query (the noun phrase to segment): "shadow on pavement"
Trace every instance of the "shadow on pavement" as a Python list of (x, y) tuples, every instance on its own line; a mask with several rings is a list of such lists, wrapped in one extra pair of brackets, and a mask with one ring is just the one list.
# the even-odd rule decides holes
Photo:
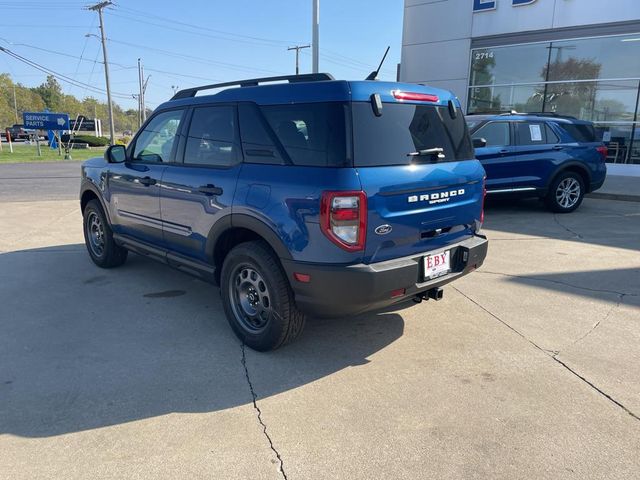
[(600, 245), (633, 250), (640, 250), (638, 235), (640, 229), (640, 203), (634, 202), (612, 201), (586, 198), (581, 206), (574, 212), (567, 214), (555, 214), (547, 210), (544, 204), (536, 199), (521, 199), (505, 197), (487, 197), (485, 228), (493, 232), (489, 239), (506, 239), (511, 234), (535, 237), (540, 237)]
[[(241, 361), (241, 346), (227, 324), (216, 287), (136, 255), (131, 255), (125, 266), (112, 270), (101, 270), (90, 262), (83, 245), (63, 245), (0, 254), (0, 433), (29, 437), (46, 437), (124, 423), (175, 412), (212, 412), (252, 403), (252, 399)], [(392, 343), (403, 334), (404, 324), (402, 317), (394, 312), (346, 319), (310, 320), (302, 337), (294, 344), (269, 354), (248, 353), (250, 366), (264, 359), (278, 371), (261, 371), (259, 399), (305, 385), (349, 367), (368, 363), (367, 358)]]
[[(539, 289), (545, 289), (563, 293), (607, 300), (617, 304), (624, 297), (624, 303), (640, 308), (640, 268), (627, 268), (625, 269), (615, 269), (582, 271), (542, 274), (516, 275), (506, 275), (508, 281)], [(490, 274), (492, 272), (484, 272), (479, 273)]]

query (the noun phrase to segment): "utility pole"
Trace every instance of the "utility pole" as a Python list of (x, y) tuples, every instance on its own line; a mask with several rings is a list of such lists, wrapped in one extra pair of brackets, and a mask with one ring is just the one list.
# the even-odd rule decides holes
[[(143, 124), (146, 120), (146, 106), (145, 101), (146, 89), (151, 75), (149, 75), (144, 82), (142, 88), (141, 107), (142, 105), (142, 118)], [(141, 68), (141, 73), (144, 79), (144, 71), (142, 66)]]
[(13, 93), (14, 105), (15, 119), (15, 123), (18, 124), (19, 123), (17, 106), (16, 91), (16, 87), (14, 83), (13, 86)]
[(319, 3), (320, 0), (312, 0), (313, 4), (312, 33), (312, 73), (319, 73), (319, 9), (320, 8)]
[(86, 7), (90, 10), (98, 12), (99, 17), (103, 54), (105, 77), (106, 84), (107, 98), (109, 117), (110, 141), (111, 146), (115, 144), (115, 133), (113, 113), (113, 106), (111, 97), (108, 56), (107, 52), (106, 39), (104, 28), (103, 15), (103, 9), (113, 4), (110, 0), (107, 0), (92, 6)]
[(295, 50), (296, 54), (295, 59), (296, 57), (295, 69), (296, 75), (299, 75), (299, 52), (301, 49), (310, 48), (309, 44), (305, 45), (301, 45), (303, 46), (295, 45), (297, 46), (288, 47), (287, 51)]
[(171, 87), (173, 91), (174, 96), (178, 91), (179, 89), (179, 86), (177, 85), (172, 85)]
[(143, 109), (144, 111), (143, 102), (143, 98), (144, 80), (142, 68), (142, 63), (140, 58), (138, 58), (138, 69), (139, 83), (138, 106), (138, 117), (139, 129), (142, 125), (143, 121)]

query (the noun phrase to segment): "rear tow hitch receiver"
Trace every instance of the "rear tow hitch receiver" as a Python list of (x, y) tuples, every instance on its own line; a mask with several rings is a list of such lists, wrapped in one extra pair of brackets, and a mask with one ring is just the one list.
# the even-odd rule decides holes
[(444, 289), (437, 287), (439, 288), (433, 288), (429, 290), (421, 292), (415, 295), (413, 299), (416, 303), (420, 303), (425, 300), (433, 299), (437, 301), (441, 300), (443, 297)]

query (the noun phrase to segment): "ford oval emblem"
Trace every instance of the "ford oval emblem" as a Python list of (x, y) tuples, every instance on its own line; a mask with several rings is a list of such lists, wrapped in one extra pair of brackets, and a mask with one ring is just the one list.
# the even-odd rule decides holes
[(392, 226), (387, 224), (383, 224), (375, 228), (375, 233), (379, 235), (385, 235), (391, 232), (392, 230)]

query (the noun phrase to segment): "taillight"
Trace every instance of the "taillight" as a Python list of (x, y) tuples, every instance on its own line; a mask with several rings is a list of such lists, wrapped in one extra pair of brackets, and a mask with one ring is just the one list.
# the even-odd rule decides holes
[(601, 156), (603, 162), (606, 161), (606, 158), (608, 154), (608, 148), (605, 146), (604, 145), (596, 147), (596, 149)]
[(366, 194), (362, 191), (329, 191), (323, 193), (321, 201), (320, 221), (323, 233), (334, 243), (345, 250), (352, 251), (363, 250), (365, 245), (367, 220), (367, 211)]
[(398, 100), (423, 101), (428, 102), (432, 102), (436, 103), (439, 101), (439, 97), (435, 95), (413, 92), (405, 92), (398, 90), (394, 90), (390, 93)]

